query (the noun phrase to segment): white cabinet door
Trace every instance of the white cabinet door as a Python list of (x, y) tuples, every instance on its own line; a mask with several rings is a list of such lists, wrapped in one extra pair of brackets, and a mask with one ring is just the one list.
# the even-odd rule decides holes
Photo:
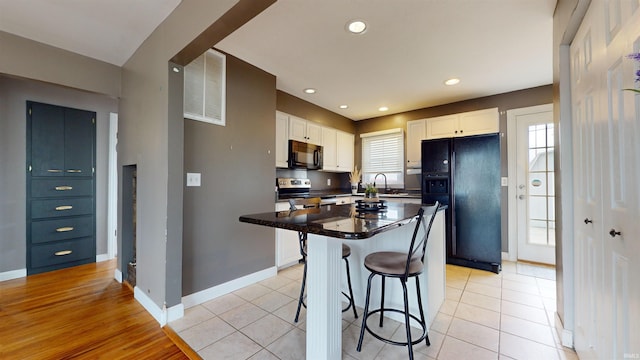
[(322, 126), (298, 117), (289, 114), (289, 139), (300, 141), (317, 145), (322, 145)]
[(307, 142), (307, 121), (301, 118), (296, 117), (289, 114), (289, 139), (303, 142)]
[(486, 109), (432, 118), (426, 119), (426, 123), (427, 131), (426, 138), (430, 139), (456, 137), (495, 133), (499, 132), (499, 116), (497, 107), (496, 108)]
[(322, 145), (323, 140), (322, 135), (322, 131), (323, 127), (317, 124), (307, 121), (306, 132), (306, 142), (317, 145)]
[(407, 161), (407, 168), (421, 168), (421, 141), (426, 139), (426, 123), (425, 119), (421, 119), (407, 122), (407, 149), (406, 153)]
[(337, 171), (338, 144), (337, 143), (337, 130), (332, 128), (322, 127), (323, 151), (322, 153), (323, 157), (323, 164), (322, 169), (325, 171)]
[(428, 139), (444, 138), (453, 137), (457, 135), (458, 122), (458, 115), (446, 115), (448, 116), (443, 116), (426, 119), (426, 128), (427, 132), (426, 137)]
[(422, 200), (418, 198), (403, 198), (403, 203), (414, 204), (421, 204), (422, 202)]
[(469, 136), (474, 135), (495, 133), (499, 132), (499, 116), (497, 108), (490, 108), (492, 109), (487, 109), (463, 113), (461, 113), (459, 117), (458, 132), (455, 136)]
[(354, 149), (355, 135), (341, 131), (337, 131), (337, 162), (336, 171), (341, 172), (349, 172), (353, 170), (354, 166)]
[(288, 167), (288, 160), (289, 118), (287, 114), (277, 111), (276, 112), (276, 124), (275, 163), (276, 167), (281, 167), (285, 168)]
[[(275, 229), (276, 247), (276, 265), (279, 269), (297, 264), (301, 257), (299, 247), (298, 232), (290, 230), (280, 229)], [(288, 202), (280, 202), (275, 205), (276, 211), (284, 211), (290, 208)]]

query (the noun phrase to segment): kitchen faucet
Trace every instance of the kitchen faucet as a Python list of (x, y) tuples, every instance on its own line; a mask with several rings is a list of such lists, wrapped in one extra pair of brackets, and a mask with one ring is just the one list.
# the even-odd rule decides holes
[(384, 189), (386, 193), (389, 190), (387, 184), (387, 178), (385, 174), (383, 173), (379, 173), (375, 175), (373, 183), (373, 187), (376, 187), (376, 180), (379, 175), (382, 175), (384, 178)]

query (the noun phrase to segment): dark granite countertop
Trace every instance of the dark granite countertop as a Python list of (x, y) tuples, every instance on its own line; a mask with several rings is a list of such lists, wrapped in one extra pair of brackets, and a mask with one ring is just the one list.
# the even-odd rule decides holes
[(337, 205), (329, 205), (315, 208), (253, 214), (240, 216), (239, 220), (243, 222), (327, 236), (346, 239), (362, 239), (371, 237), (379, 233), (393, 229), (411, 222), (421, 206), (416, 204), (386, 203), (386, 211), (357, 211), (355, 204)]

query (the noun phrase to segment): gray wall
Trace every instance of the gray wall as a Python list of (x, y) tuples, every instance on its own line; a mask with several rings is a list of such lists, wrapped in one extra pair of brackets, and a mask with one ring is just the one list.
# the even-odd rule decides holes
[[(182, 294), (182, 277), (176, 269), (181, 268), (182, 233), (182, 203), (174, 204), (168, 200), (181, 198), (182, 188), (175, 179), (176, 174), (184, 174), (182, 163), (169, 153), (172, 149), (184, 147), (181, 133), (171, 131), (176, 125), (175, 104), (170, 98), (175, 95), (175, 89), (170, 89), (168, 62), (202, 33), (237, 2), (232, 0), (217, 1), (194, 0), (182, 2), (155, 30), (122, 67), (122, 87), (119, 116), (120, 122), (119, 133), (118, 166), (137, 164), (137, 170), (137, 264), (136, 275), (137, 287), (142, 291), (160, 308), (177, 305)], [(119, 221), (123, 213), (119, 208)]]
[(107, 254), (107, 192), (109, 112), (117, 112), (117, 100), (109, 97), (32, 80), (4, 76), (0, 74), (0, 189), (0, 262), (0, 272), (26, 268), (26, 115), (26, 101), (28, 100), (93, 111), (97, 112), (96, 127), (97, 146), (96, 171), (96, 246), (97, 254)]
[(185, 120), (185, 143), (184, 164), (185, 172), (201, 173), (201, 187), (184, 187), (183, 278), (183, 295), (188, 295), (275, 265), (275, 238), (273, 229), (239, 222), (240, 215), (274, 210), (276, 80), (274, 76), (233, 57), (227, 56), (226, 126), (219, 126), (191, 120)]

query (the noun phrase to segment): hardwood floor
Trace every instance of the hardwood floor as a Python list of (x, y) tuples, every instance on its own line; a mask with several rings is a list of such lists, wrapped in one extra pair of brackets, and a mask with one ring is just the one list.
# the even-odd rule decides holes
[(98, 359), (189, 359), (167, 335), (155, 320), (133, 297), (133, 292), (129, 287), (114, 280), (115, 259), (113, 260), (0, 282), (0, 359)]

